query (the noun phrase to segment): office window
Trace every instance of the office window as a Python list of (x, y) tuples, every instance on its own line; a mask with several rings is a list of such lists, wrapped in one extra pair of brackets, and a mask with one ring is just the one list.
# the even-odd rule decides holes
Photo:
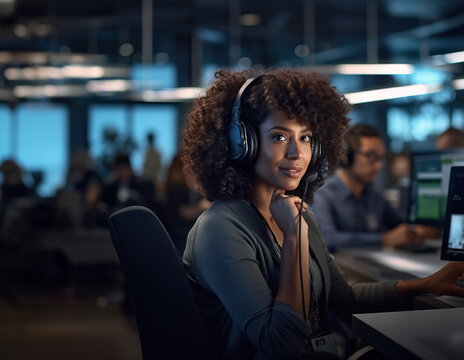
[(394, 152), (398, 152), (402, 150), (405, 142), (409, 142), (411, 139), (409, 124), (409, 117), (407, 113), (404, 109), (398, 108), (390, 108), (387, 112), (387, 133), (391, 140), (390, 144), (391, 148)]
[(26, 103), (18, 106), (17, 111), (16, 121), (18, 121), (18, 135), (17, 154), (14, 154), (23, 169), (29, 171), (40, 171), (43, 175), (43, 179), (37, 190), (41, 196), (51, 196), (55, 194), (56, 190), (64, 184), (67, 167), (68, 147), (68, 111), (64, 106), (51, 104), (44, 104)]
[(168, 63), (167, 64), (159, 65), (158, 64), (154, 65), (136, 64), (132, 68), (131, 76), (134, 84), (137, 89), (158, 89), (173, 88), (177, 86), (177, 70), (174, 64)]
[(452, 118), (452, 126), (453, 126), (459, 129), (464, 130), (464, 110), (462, 109), (456, 109), (453, 111)]
[(0, 104), (0, 162), (7, 158), (11, 158), (12, 154), (12, 114), (10, 109), (6, 106)]
[(411, 118), (411, 124), (413, 139), (417, 141), (424, 141), (428, 137), (433, 137), (447, 129), (450, 125), (450, 121), (448, 109), (442, 106), (431, 103), (428, 103), (421, 106), (418, 112)]
[[(154, 133), (156, 140), (156, 146), (160, 152), (163, 167), (168, 166), (177, 149), (177, 112), (175, 106), (163, 105), (150, 105), (122, 106), (99, 105), (91, 107), (89, 117), (89, 138), (91, 154), (96, 161), (98, 171), (105, 177), (108, 173), (109, 162), (117, 151), (125, 151), (131, 155), (131, 162), (134, 170), (137, 174), (141, 174), (145, 149), (147, 144), (146, 137), (149, 132)], [(114, 141), (104, 140), (104, 131), (114, 133)]]
[(134, 170), (139, 173), (142, 171), (144, 154), (147, 145), (146, 136), (151, 131), (155, 136), (155, 144), (161, 155), (163, 169), (169, 166), (172, 158), (177, 151), (177, 135), (178, 131), (177, 126), (177, 112), (175, 106), (165, 105), (141, 105), (134, 106), (132, 115), (133, 121), (133, 137), (138, 146), (132, 157), (132, 162)]
[(213, 81), (215, 80), (214, 75), (216, 71), (220, 68), (220, 66), (216, 64), (204, 64), (201, 70), (200, 81), (200, 86), (205, 87), (205, 88), (210, 86)]
[(392, 107), (387, 110), (387, 133), (391, 140), (391, 150), (397, 152), (402, 151), (407, 143), (423, 143), (422, 148), (417, 150), (429, 150), (434, 148), (434, 140), (435, 136), (447, 129), (450, 123), (449, 114), (446, 107), (431, 103), (425, 103), (416, 110), (414, 112), (400, 107)]

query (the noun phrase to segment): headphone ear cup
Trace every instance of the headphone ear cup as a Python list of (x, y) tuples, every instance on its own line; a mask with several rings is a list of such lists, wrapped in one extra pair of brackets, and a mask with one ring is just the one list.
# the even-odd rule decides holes
[(321, 146), (319, 141), (317, 137), (313, 138), (311, 138), (311, 158), (310, 163), (308, 167), (309, 168), (313, 166), (317, 160), (321, 155)]
[(347, 167), (351, 167), (353, 165), (354, 159), (354, 151), (349, 147), (347, 151)]
[(231, 159), (247, 164), (252, 163), (256, 158), (258, 150), (258, 140), (257, 135), (253, 127), (249, 123), (238, 120), (231, 123), (229, 130), (229, 147), (229, 155)]
[(258, 152), (258, 137), (255, 130), (252, 126), (252, 125), (247, 122), (241, 122), (243, 125), (245, 136), (248, 146), (246, 154), (244, 155), (243, 162), (246, 164), (252, 164), (255, 160), (257, 156)]
[(239, 161), (243, 159), (247, 152), (247, 146), (246, 131), (242, 122), (240, 121), (235, 121), (231, 123), (228, 134), (228, 143), (229, 155), (231, 159)]
[(311, 169), (313, 167), (317, 160), (321, 155), (321, 145), (317, 137), (313, 137), (315, 138), (311, 138), (311, 159), (309, 164), (308, 167), (306, 178), (306, 186), (307, 188), (308, 184), (314, 182), (318, 177), (318, 172)]

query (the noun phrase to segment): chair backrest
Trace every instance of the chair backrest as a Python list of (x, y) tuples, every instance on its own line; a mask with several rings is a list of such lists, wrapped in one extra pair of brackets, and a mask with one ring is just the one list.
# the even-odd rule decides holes
[(133, 206), (117, 211), (109, 217), (109, 227), (112, 239), (126, 279), (137, 323), (142, 350), (144, 360), (159, 359), (214, 359), (213, 348), (191, 293), (182, 262), (166, 230), (156, 215), (147, 208), (140, 206)]

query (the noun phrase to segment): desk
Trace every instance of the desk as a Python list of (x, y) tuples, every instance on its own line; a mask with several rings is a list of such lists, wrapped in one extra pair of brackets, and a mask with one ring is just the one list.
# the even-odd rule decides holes
[(353, 315), (352, 327), (355, 334), (389, 358), (394, 359), (413, 359), (436, 360), (462, 359), (464, 355), (464, 308), (424, 310)]
[[(448, 262), (440, 260), (440, 249), (433, 253), (412, 253), (400, 250), (388, 249), (390, 250), (381, 250), (378, 248), (353, 248), (343, 250), (335, 254), (335, 259), (347, 276), (350, 282), (380, 281), (387, 280), (405, 280), (425, 277), (430, 275), (444, 266)], [(464, 298), (449, 296), (441, 296), (424, 295), (415, 297), (413, 308), (418, 309), (460, 307), (464, 307)]]

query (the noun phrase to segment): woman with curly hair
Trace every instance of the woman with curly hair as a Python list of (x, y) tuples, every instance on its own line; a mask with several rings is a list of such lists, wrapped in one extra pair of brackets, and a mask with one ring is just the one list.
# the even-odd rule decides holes
[(412, 281), (349, 285), (325, 247), (314, 216), (306, 202), (311, 202), (314, 192), (328, 174), (333, 172), (342, 153), (342, 138), (347, 127), (349, 104), (330, 84), (328, 80), (310, 72), (288, 69), (272, 69), (257, 75), (249, 71), (236, 72), (220, 71), (216, 73), (216, 80), (203, 96), (196, 99), (186, 117), (181, 151), (187, 173), (195, 177), (212, 206), (200, 216), (189, 234), (184, 255), (184, 262), (196, 301), (221, 359), (300, 359), (306, 354), (312, 358), (321, 358), (322, 354), (336, 353), (327, 318), (327, 309), (348, 319), (352, 312), (391, 310), (405, 306), (413, 294), (429, 291), (464, 295), (464, 290), (455, 286), (456, 277), (464, 271), (464, 266), (448, 266), (430, 278)]

